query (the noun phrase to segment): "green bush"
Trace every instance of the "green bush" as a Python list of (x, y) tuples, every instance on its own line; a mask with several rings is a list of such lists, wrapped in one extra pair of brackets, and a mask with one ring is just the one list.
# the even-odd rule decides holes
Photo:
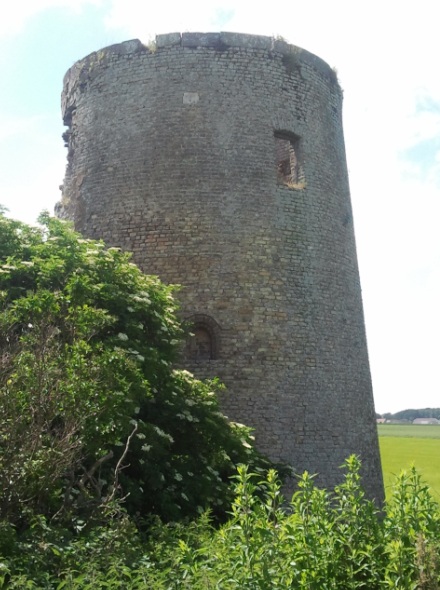
[(370, 501), (365, 498), (360, 482), (358, 459), (354, 456), (347, 459), (345, 481), (331, 493), (316, 487), (311, 476), (305, 472), (299, 481), (299, 488), (288, 505), (281, 507), (280, 488), (274, 472), (270, 472), (266, 480), (259, 483), (266, 491), (264, 500), (255, 497), (255, 484), (259, 479), (242, 466), (239, 471), (231, 520), (198, 548), (181, 541), (179, 547), (179, 579), (175, 576), (176, 588), (222, 588), (230, 590), (309, 589), (323, 590), (380, 589), (438, 589), (440, 578), (439, 551), (440, 537), (440, 510), (415, 470), (400, 475), (396, 482), (394, 499), (381, 511)]
[(173, 287), (162, 284), (157, 277), (146, 276), (117, 248), (106, 248), (102, 242), (84, 239), (63, 222), (45, 215), (41, 216), (42, 227), (34, 228), (0, 216), (0, 404), (0, 518), (22, 530), (38, 515), (77, 530), (99, 524), (104, 508), (120, 502), (139, 524), (152, 513), (167, 521), (197, 516), (209, 507), (218, 515), (224, 515), (231, 499), (229, 479), (238, 463), (251, 461), (255, 467), (265, 464), (253, 448), (249, 428), (228, 422), (219, 410), (216, 395), (218, 382), (202, 383), (187, 372), (172, 368), (183, 333), (178, 317)]
[[(197, 590), (221, 589), (228, 590), (346, 590), (357, 589), (380, 590), (434, 590), (439, 588), (440, 506), (435, 503), (415, 470), (400, 475), (395, 484), (393, 499), (380, 511), (365, 498), (359, 479), (359, 461), (353, 456), (346, 461), (344, 482), (331, 492), (316, 488), (312, 476), (306, 473), (300, 478), (298, 490), (288, 504), (283, 502), (275, 471), (270, 471), (263, 481), (244, 466), (239, 467), (235, 483), (235, 497), (230, 518), (222, 527), (213, 527), (208, 513), (191, 523), (161, 523), (158, 519), (151, 521), (147, 537), (142, 537), (128, 517), (113, 518), (107, 513), (107, 524), (87, 532), (67, 533), (41, 519), (36, 520), (32, 530), (14, 540), (14, 555), (4, 558), (0, 567), (1, 588), (70, 588), (120, 588), (166, 590), (188, 589)], [(265, 489), (262, 497), (257, 487)]]
[(398, 476), (391, 499), (382, 509), (366, 499), (361, 485), (359, 460), (353, 456), (346, 460), (344, 481), (332, 491), (316, 488), (312, 474), (304, 473), (290, 502), (283, 500), (277, 473), (253, 450), (249, 428), (229, 423), (219, 411), (215, 393), (219, 384), (199, 382), (187, 372), (172, 369), (182, 335), (172, 288), (164, 285), (156, 278), (143, 275), (126, 254), (92, 240), (84, 240), (66, 224), (43, 215), (41, 228), (33, 228), (0, 216), (0, 507), (0, 589), (123, 589), (326, 590), (439, 590), (440, 509), (415, 469)]

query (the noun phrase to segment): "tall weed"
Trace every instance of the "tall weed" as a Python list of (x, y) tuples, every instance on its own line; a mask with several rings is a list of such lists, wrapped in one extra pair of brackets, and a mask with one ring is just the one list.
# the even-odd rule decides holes
[(431, 497), (429, 489), (415, 469), (403, 473), (397, 478), (392, 498), (381, 510), (365, 497), (360, 478), (360, 462), (355, 456), (346, 460), (344, 481), (332, 491), (320, 489), (315, 485), (313, 476), (305, 472), (298, 480), (297, 490), (289, 502), (282, 498), (276, 472), (271, 470), (263, 480), (243, 465), (239, 467), (234, 483), (235, 496), (229, 520), (219, 528), (213, 525), (208, 513), (191, 523), (163, 524), (158, 520), (149, 523), (147, 536), (142, 538), (129, 518), (120, 514), (109, 523), (88, 532), (79, 530), (76, 535), (55, 528), (42, 519), (25, 535), (16, 533), (8, 527), (0, 528), (0, 548), (5, 555), (0, 561), (0, 588), (94, 589), (115, 588), (165, 590), (289, 590), (440, 590), (440, 507)]

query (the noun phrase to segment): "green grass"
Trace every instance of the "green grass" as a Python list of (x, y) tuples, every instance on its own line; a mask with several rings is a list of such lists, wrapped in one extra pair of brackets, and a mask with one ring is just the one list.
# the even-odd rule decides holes
[(440, 439), (440, 425), (414, 425), (410, 424), (406, 425), (396, 424), (379, 424), (378, 429), (379, 437), (394, 437), (417, 438), (425, 438)]
[(385, 487), (387, 495), (396, 474), (414, 464), (421, 476), (431, 487), (434, 498), (440, 501), (440, 426), (422, 425), (378, 425), (379, 439)]

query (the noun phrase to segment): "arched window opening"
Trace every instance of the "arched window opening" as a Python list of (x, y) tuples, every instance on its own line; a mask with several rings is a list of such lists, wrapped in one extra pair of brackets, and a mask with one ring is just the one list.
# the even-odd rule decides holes
[(188, 361), (197, 362), (213, 360), (218, 358), (219, 346), (220, 327), (214, 319), (204, 314), (198, 314), (191, 317), (187, 320), (190, 327), (190, 333), (188, 336), (184, 350), (184, 356)]
[(211, 335), (207, 329), (201, 326), (193, 328), (193, 336), (189, 338), (188, 349), (188, 355), (191, 360), (199, 361), (200, 360), (211, 360), (213, 357), (213, 344)]

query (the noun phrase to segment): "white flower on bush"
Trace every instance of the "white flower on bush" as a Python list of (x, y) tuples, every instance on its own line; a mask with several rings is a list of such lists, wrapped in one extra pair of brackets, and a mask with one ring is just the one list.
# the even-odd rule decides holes
[(165, 438), (167, 438), (172, 444), (174, 441), (174, 440), (171, 435), (170, 435), (166, 433), (158, 427), (154, 425), (154, 429), (159, 436)]

